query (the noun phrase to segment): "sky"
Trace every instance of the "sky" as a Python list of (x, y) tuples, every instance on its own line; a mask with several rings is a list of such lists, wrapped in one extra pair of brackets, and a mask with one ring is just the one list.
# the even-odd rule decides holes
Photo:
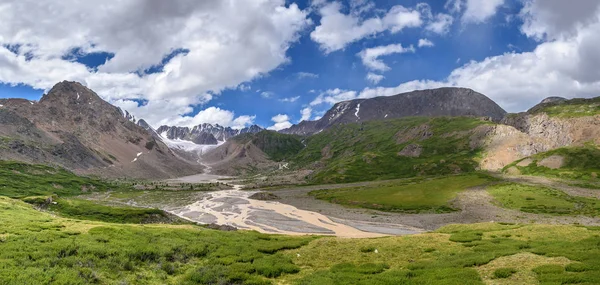
[(509, 112), (525, 111), (546, 97), (591, 97), (600, 95), (600, 0), (579, 0), (575, 2), (560, 0), (365, 0), (334, 1), (326, 0), (173, 0), (107, 0), (102, 2), (75, 0), (50, 1), (28, 0), (0, 0), (0, 99), (17, 97), (37, 100), (55, 84), (64, 80), (81, 82), (109, 102), (145, 120), (156, 128), (162, 125), (194, 126), (205, 122), (238, 128), (255, 124), (275, 130), (284, 129), (303, 120), (316, 120), (337, 101), (393, 95), (408, 91), (446, 86), (466, 87), (485, 94)]

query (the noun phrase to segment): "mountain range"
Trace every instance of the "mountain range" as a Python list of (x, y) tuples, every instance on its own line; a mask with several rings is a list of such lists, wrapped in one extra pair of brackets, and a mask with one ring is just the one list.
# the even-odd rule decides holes
[(600, 99), (579, 99), (549, 98), (524, 113), (508, 114), (487, 96), (465, 88), (443, 88), (409, 92), (393, 96), (351, 100), (337, 103), (319, 120), (302, 122), (278, 133), (255, 125), (238, 130), (218, 125), (202, 124), (194, 127), (162, 126), (155, 130), (145, 121), (104, 101), (93, 91), (76, 82), (60, 82), (37, 102), (20, 99), (0, 99), (0, 159), (59, 165), (78, 173), (112, 177), (163, 178), (199, 173), (209, 164), (214, 174), (236, 175), (292, 170), (302, 174), (302, 179), (315, 182), (343, 182), (425, 175), (467, 172), (482, 169), (497, 171), (522, 158), (561, 147), (580, 147), (589, 144), (600, 144)]

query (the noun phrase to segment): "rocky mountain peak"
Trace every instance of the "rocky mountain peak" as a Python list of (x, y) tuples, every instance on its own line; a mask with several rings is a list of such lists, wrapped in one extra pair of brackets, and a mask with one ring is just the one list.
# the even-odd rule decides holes
[(440, 116), (464, 116), (487, 117), (499, 122), (507, 112), (493, 101), (484, 95), (467, 88), (446, 87), (435, 89), (413, 91), (392, 96), (350, 100), (337, 103), (317, 121), (306, 121), (282, 131), (283, 133), (303, 135), (310, 135), (321, 131), (333, 125), (397, 118), (417, 116), (435, 117)]

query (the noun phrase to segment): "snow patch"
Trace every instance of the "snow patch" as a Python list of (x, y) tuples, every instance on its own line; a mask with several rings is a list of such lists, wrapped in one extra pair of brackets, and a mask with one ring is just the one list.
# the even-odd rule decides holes
[(224, 141), (218, 141), (218, 145), (202, 145), (194, 143), (190, 141), (178, 139), (172, 140), (167, 137), (167, 133), (166, 131), (162, 133), (161, 132), (160, 136), (163, 142), (169, 147), (173, 149), (177, 149), (189, 152), (194, 152), (200, 155), (204, 154), (206, 152), (216, 148), (226, 142)]
[(360, 109), (360, 103), (359, 103), (356, 108), (355, 116), (359, 119), (361, 118), (358, 116)]
[(81, 99), (80, 98), (80, 95), (78, 91), (77, 93), (77, 100)]
[(137, 157), (135, 158), (131, 161), (132, 163), (137, 161), (138, 158)]
[(5, 105), (0, 104), (0, 107), (3, 107)]
[(138, 157), (143, 154), (143, 152), (139, 152), (139, 154), (138, 152), (136, 156)]
[(30, 100), (30, 104), (33, 105), (34, 103), (35, 102), (31, 102)]
[(388, 114), (385, 114), (384, 118), (387, 118), (388, 116)]

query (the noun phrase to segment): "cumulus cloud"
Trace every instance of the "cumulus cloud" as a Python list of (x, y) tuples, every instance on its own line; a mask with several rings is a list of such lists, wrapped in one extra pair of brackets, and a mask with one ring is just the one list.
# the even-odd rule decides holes
[(385, 78), (386, 77), (382, 75), (369, 72), (366, 76), (366, 79), (370, 82), (374, 84), (378, 84), (379, 82)]
[(321, 93), (309, 104), (312, 106), (314, 106), (326, 103), (329, 104), (333, 104), (342, 101), (350, 100), (355, 99), (357, 95), (356, 91), (347, 90), (343, 90), (338, 88), (334, 89), (331, 89)]
[[(216, 94), (267, 73), (290, 60), (285, 53), (298, 38), (301, 31), (309, 25), (308, 12), (300, 10), (296, 4), (286, 4), (284, 0), (223, 1), (219, 0), (165, 2), (138, 0), (107, 0), (101, 5), (87, 1), (70, 0), (49, 2), (29, 0), (3, 2), (0, 14), (3, 22), (0, 28), (0, 82), (10, 84), (23, 84), (45, 90), (61, 80), (81, 81), (111, 103), (123, 99), (163, 100), (180, 104), (197, 104), (209, 100)], [(188, 105), (173, 106), (172, 110), (179, 113), (167, 113), (166, 108), (151, 110), (149, 104), (131, 110), (137, 117), (150, 118), (157, 112), (174, 121), (182, 117)], [(115, 55), (96, 68), (91, 68), (70, 59), (76, 54), (85, 55), (100, 52)], [(149, 123), (159, 123), (149, 118)], [(146, 72), (151, 68), (158, 72)]]
[(440, 13), (434, 17), (432, 21), (427, 24), (425, 28), (426, 30), (434, 33), (443, 35), (448, 33), (454, 21), (454, 19), (451, 15)]
[(428, 39), (419, 39), (418, 43), (418, 47), (433, 47), (434, 45), (434, 43)]
[(465, 23), (480, 23), (484, 22), (491, 17), (496, 14), (498, 8), (503, 5), (505, 0), (466, 0), (465, 6), (466, 8), (461, 20)]
[(321, 16), (320, 23), (310, 35), (312, 39), (319, 44), (322, 50), (326, 53), (333, 52), (342, 49), (348, 44), (373, 35), (386, 31), (393, 33), (397, 33), (406, 28), (417, 27), (421, 26), (423, 22), (421, 18), (420, 12), (413, 8), (409, 8), (399, 5), (394, 6), (387, 11), (383, 17), (375, 17), (363, 19), (359, 13), (355, 13), (345, 14), (341, 12), (343, 7), (340, 2), (332, 2), (319, 7), (318, 12)]
[(406, 48), (399, 44), (391, 44), (384, 46), (380, 46), (363, 50), (359, 53), (357, 55), (361, 58), (362, 62), (368, 69), (376, 71), (384, 72), (390, 69), (379, 57), (393, 54), (400, 53), (415, 52), (415, 49), (412, 45)]
[(267, 128), (268, 130), (272, 130), (277, 131), (282, 130), (288, 128), (292, 126), (292, 123), (289, 122), (289, 116), (284, 114), (278, 114), (271, 119), (275, 124)]
[(304, 121), (308, 121), (310, 118), (312, 114), (312, 108), (310, 107), (305, 107), (307, 108), (304, 108), (300, 111), (301, 115), (301, 120), (300, 118), (299, 122)]

